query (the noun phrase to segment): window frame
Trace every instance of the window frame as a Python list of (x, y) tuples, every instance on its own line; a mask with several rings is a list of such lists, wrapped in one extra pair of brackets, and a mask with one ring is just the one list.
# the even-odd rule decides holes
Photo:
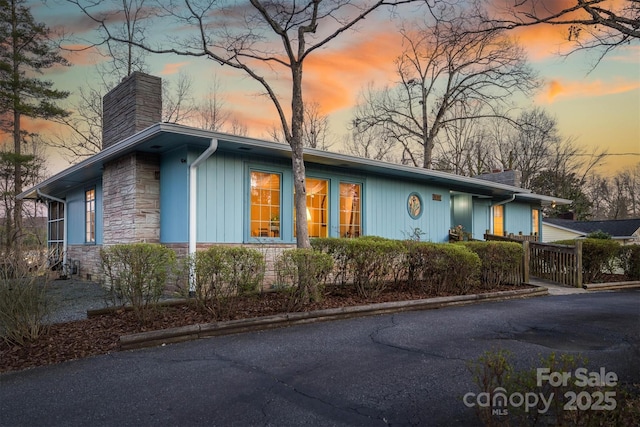
[[(85, 217), (84, 228), (84, 236), (85, 244), (96, 244), (97, 238), (96, 216), (97, 212), (97, 195), (96, 186), (84, 190), (84, 213)], [(88, 193), (92, 193), (93, 198), (89, 200)]]
[[(288, 221), (283, 216), (285, 201), (284, 202), (285, 182), (286, 171), (277, 168), (273, 168), (257, 166), (249, 166), (247, 176), (247, 195), (246, 210), (247, 218), (246, 222), (245, 241), (255, 243), (267, 241), (274, 242), (284, 242), (287, 234), (287, 225)], [(279, 226), (278, 236), (253, 236), (251, 232), (252, 222), (251, 212), (252, 208), (251, 191), (252, 191), (251, 180), (253, 173), (260, 173), (277, 175), (280, 177), (279, 198)]]
[[(366, 235), (364, 231), (364, 211), (363, 207), (364, 205), (363, 201), (364, 183), (360, 181), (344, 179), (339, 179), (337, 187), (338, 187), (337, 196), (338, 200), (337, 207), (337, 223), (336, 236), (331, 237), (346, 238), (350, 238), (362, 236)], [(359, 189), (359, 224), (358, 222), (359, 233), (355, 236), (347, 236), (343, 235), (342, 231), (341, 212), (341, 193), (340, 188), (342, 184), (353, 185), (358, 185)]]
[[(505, 210), (504, 205), (496, 205), (492, 206), (492, 213), (491, 217), (492, 225), (492, 233), (495, 235), (504, 236), (505, 230), (505, 225), (506, 223), (505, 218), (505, 214), (506, 208)], [(495, 223), (496, 221), (496, 211), (498, 208), (501, 212), (501, 233), (499, 234), (496, 233)]]

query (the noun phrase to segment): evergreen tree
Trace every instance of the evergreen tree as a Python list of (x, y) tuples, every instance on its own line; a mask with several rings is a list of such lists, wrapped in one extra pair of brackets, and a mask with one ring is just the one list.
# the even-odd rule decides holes
[[(35, 21), (25, 0), (0, 0), (0, 132), (12, 135), (13, 143), (13, 155), (9, 157), (13, 163), (13, 197), (23, 191), (25, 170), (33, 163), (33, 156), (24, 154), (21, 145), (35, 135), (22, 128), (21, 121), (22, 117), (37, 119), (53, 119), (67, 116), (68, 112), (56, 105), (56, 101), (64, 100), (70, 93), (54, 89), (52, 82), (38, 77), (43, 71), (56, 65), (69, 65), (50, 38), (50, 29), (43, 24)], [(22, 200), (15, 200), (13, 211), (13, 224), (10, 215), (6, 215), (7, 245), (11, 245), (20, 238), (22, 226)]]

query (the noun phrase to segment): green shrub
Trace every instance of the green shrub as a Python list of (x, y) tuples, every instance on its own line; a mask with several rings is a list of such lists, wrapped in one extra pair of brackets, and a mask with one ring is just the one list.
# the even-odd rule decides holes
[(265, 262), (261, 253), (254, 249), (239, 247), (212, 246), (206, 250), (196, 252), (195, 257), (190, 260), (195, 288), (194, 294), (196, 303), (199, 307), (208, 311), (218, 318), (226, 318), (234, 312), (238, 296), (251, 294), (258, 292), (264, 277), (265, 269)]
[(142, 243), (134, 243), (132, 244), (119, 244), (104, 248), (100, 250), (101, 262), (101, 268), (104, 274), (104, 279), (115, 303), (130, 304), (139, 320), (144, 322), (149, 320), (165, 287), (168, 275), (171, 269), (175, 264), (175, 253), (170, 249), (158, 244)]
[[(613, 240), (602, 238), (589, 238), (581, 240), (582, 244), (582, 264), (583, 284), (596, 283), (602, 280), (604, 272), (611, 269), (616, 257), (618, 256), (620, 247), (619, 243)], [(562, 240), (553, 243), (559, 244), (575, 246), (577, 240)]]
[(293, 249), (284, 251), (276, 261), (276, 268), (278, 284), (286, 289), (290, 294), (288, 310), (293, 310), (298, 309), (306, 303), (321, 301), (324, 282), (327, 276), (331, 271), (333, 267), (333, 259), (330, 255), (311, 249)]
[(0, 339), (11, 345), (23, 345), (32, 340), (36, 339), (48, 329), (44, 321), (49, 313), (49, 302), (46, 295), (46, 277), (43, 258), (42, 262), (34, 264), (30, 263), (33, 259), (20, 251), (9, 253), (3, 253), (0, 268)]
[(609, 240), (611, 239), (611, 235), (607, 233), (600, 230), (598, 230), (588, 234), (586, 237), (589, 239), (596, 239)]
[(352, 274), (353, 284), (358, 294), (365, 298), (374, 297), (380, 294), (386, 287), (393, 277), (394, 267), (397, 265), (399, 256), (402, 252), (402, 246), (401, 242), (392, 240), (376, 238), (357, 238), (355, 239), (349, 239), (345, 241), (347, 249), (348, 267)]
[(604, 270), (608, 268), (613, 262), (614, 258), (618, 255), (620, 245), (616, 241), (604, 239), (594, 239), (588, 238), (583, 240), (582, 251), (583, 275), (583, 283), (596, 283), (602, 280)]
[(633, 280), (640, 280), (640, 245), (630, 245), (628, 246), (620, 246), (618, 255), (619, 263), (624, 272), (628, 279)]
[(407, 250), (406, 262), (407, 270), (407, 281), (410, 286), (417, 286), (425, 290), (429, 289), (436, 293), (466, 293), (471, 287), (477, 283), (481, 265), (479, 256), (463, 246), (445, 243), (411, 242), (405, 242)]
[(333, 283), (344, 285), (350, 279), (349, 268), (349, 255), (347, 243), (350, 239), (338, 238), (315, 238), (311, 240), (311, 246), (317, 251), (328, 254), (333, 258), (333, 263), (334, 265), (332, 273)]
[(481, 281), (485, 286), (490, 287), (506, 284), (521, 284), (522, 280), (522, 271), (521, 266), (523, 258), (523, 248), (521, 244), (514, 242), (506, 242), (490, 241), (488, 242), (462, 242), (458, 244), (463, 245), (478, 255), (481, 262)]

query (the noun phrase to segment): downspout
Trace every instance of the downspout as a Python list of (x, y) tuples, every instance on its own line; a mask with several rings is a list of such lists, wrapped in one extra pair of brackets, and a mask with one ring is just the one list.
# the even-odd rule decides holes
[[(63, 204), (63, 259), (63, 267), (67, 267), (67, 263), (68, 255), (67, 257), (68, 238), (67, 203), (65, 200), (52, 196), (42, 193), (39, 188), (35, 190), (37, 191), (38, 196), (51, 201), (55, 201)], [(49, 227), (47, 227), (47, 235), (49, 238)]]
[[(197, 217), (196, 213), (197, 205), (197, 170), (200, 164), (207, 160), (218, 148), (218, 139), (212, 138), (209, 147), (193, 162), (189, 165), (189, 239), (188, 243), (189, 247), (189, 256), (193, 257), (196, 252), (197, 229), (196, 224)], [(195, 292), (195, 275), (194, 271), (191, 271), (189, 283), (190, 292)]]

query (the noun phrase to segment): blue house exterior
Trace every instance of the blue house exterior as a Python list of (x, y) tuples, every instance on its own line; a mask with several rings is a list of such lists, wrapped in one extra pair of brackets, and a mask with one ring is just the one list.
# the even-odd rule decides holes
[[(49, 246), (58, 251), (62, 263), (75, 266), (82, 278), (95, 279), (99, 274), (99, 248), (112, 244), (144, 241), (165, 244), (182, 254), (215, 244), (247, 245), (279, 251), (295, 245), (291, 149), (287, 145), (156, 121), (140, 130), (119, 135), (99, 153), (65, 170), (22, 193), (19, 197), (37, 199), (47, 203), (49, 208)], [(318, 150), (305, 149), (307, 185), (307, 219), (311, 237), (351, 237), (373, 235), (402, 240), (417, 233), (426, 241), (448, 242), (450, 229), (460, 225), (476, 239), (482, 239), (484, 232), (533, 234), (542, 232), (540, 209), (543, 204), (571, 202), (537, 194), (516, 186)], [(134, 73), (133, 79), (147, 76)]]

